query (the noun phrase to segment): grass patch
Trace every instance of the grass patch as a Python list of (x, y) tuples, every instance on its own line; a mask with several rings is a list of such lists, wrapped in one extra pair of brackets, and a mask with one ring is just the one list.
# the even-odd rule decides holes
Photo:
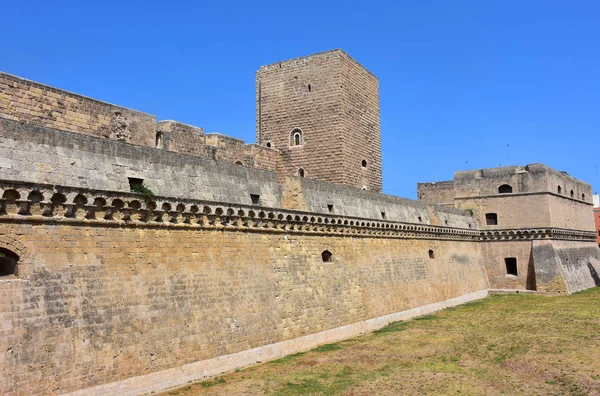
[(311, 394), (322, 393), (326, 391), (326, 387), (318, 380), (314, 378), (306, 378), (296, 382), (288, 382), (278, 390), (277, 395), (304, 395)]
[(270, 364), (280, 364), (287, 363), (305, 355), (307, 353), (303, 352), (298, 352), (300, 353), (291, 354), (284, 357), (270, 362)]
[(180, 389), (177, 394), (183, 396), (208, 394), (215, 395), (253, 394), (284, 395), (397, 394), (402, 395), (441, 394), (486, 394), (499, 395), (562, 394), (575, 395), (600, 394), (600, 320), (600, 287), (568, 296), (510, 295), (493, 296), (440, 312), (406, 321), (392, 323), (371, 333), (344, 342), (321, 345), (310, 352), (293, 354), (272, 362), (226, 376), (227, 381), (220, 379), (192, 385), (191, 389)]
[(209, 388), (216, 385), (220, 385), (225, 383), (226, 382), (225, 379), (221, 378), (215, 378), (214, 380), (210, 380), (202, 382), (199, 384), (204, 388)]
[(377, 330), (373, 331), (373, 334), (378, 335), (383, 335), (396, 332), (402, 331), (406, 329), (407, 323), (408, 322), (399, 321), (401, 322), (396, 322), (388, 324), (388, 325)]
[(437, 315), (425, 315), (427, 316), (422, 316), (414, 318), (414, 321), (427, 321), (438, 320), (440, 317)]
[(342, 346), (338, 343), (333, 343), (329, 344), (325, 344), (311, 350), (313, 352), (326, 352), (331, 351), (338, 350), (342, 349)]

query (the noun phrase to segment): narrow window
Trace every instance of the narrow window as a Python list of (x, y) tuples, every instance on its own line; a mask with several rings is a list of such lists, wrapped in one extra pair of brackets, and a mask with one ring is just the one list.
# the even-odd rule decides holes
[(305, 177), (305, 173), (304, 169), (300, 168), (298, 171), (298, 176), (301, 177)]
[(421, 222), (422, 222), (422, 217), (418, 217), (418, 221)]
[(162, 132), (157, 132), (156, 134), (155, 143), (155, 147), (159, 149), (163, 149), (163, 141), (164, 141)]
[(448, 220), (446, 220), (444, 221), (446, 226), (448, 225)]
[(332, 254), (330, 251), (326, 250), (322, 252), (322, 261), (325, 262), (331, 262), (332, 260)]
[(292, 130), (291, 139), (291, 145), (294, 146), (299, 146), (303, 144), (302, 133), (302, 132), (299, 128), (295, 128)]
[(575, 191), (571, 190), (570, 193), (571, 198), (575, 197), (574, 196), (574, 192)]
[(430, 259), (434, 259), (435, 257), (434, 252), (433, 250), (429, 250), (428, 255), (429, 253), (429, 257)]
[(361, 164), (363, 168), (366, 168), (367, 166), (367, 161), (363, 159)]
[(560, 194), (562, 193), (562, 189), (560, 185), (559, 185), (557, 189), (557, 193)]
[(503, 194), (508, 194), (513, 192), (512, 186), (511, 186), (507, 184), (503, 184), (505, 185), (501, 185), (498, 189), (498, 193)]
[(506, 271), (507, 275), (511, 275), (518, 276), (517, 267), (517, 259), (515, 258), (505, 258), (505, 263)]
[(311, 86), (312, 85), (308, 84), (308, 92), (311, 92)]
[(486, 225), (498, 225), (498, 218), (496, 213), (486, 213), (485, 215), (486, 221)]
[(144, 179), (138, 178), (129, 177), (128, 179), (130, 188), (131, 191), (135, 191), (140, 189), (143, 185)]
[(327, 207), (329, 212), (332, 213), (334, 209), (334, 205), (332, 204), (328, 204)]
[(250, 196), (252, 204), (259, 204), (260, 200), (260, 195), (256, 194), (250, 194)]
[(8, 249), (0, 248), (0, 277), (10, 276), (13, 275), (17, 275), (17, 264), (19, 260), (19, 256), (14, 253)]
[(385, 219), (386, 214), (384, 213), (386, 212), (381, 212), (381, 215), (382, 219)]
[(585, 194), (582, 194), (582, 200), (585, 200)]

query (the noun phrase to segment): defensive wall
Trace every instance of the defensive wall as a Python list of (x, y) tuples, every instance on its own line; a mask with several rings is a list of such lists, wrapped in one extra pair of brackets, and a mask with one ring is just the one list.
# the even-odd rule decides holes
[(225, 161), (273, 171), (277, 170), (279, 158), (279, 150), (254, 144), (246, 145), (243, 140), (232, 138), (218, 134), (205, 134), (202, 128), (196, 127), (170, 120), (157, 122), (156, 117), (149, 114), (125, 108), (0, 72), (0, 118), (18, 121), (22, 123), (68, 131), (120, 141), (146, 147), (154, 147), (164, 150)]
[[(393, 321), (401, 320), (487, 296), (489, 288), (531, 289), (551, 293), (568, 293), (600, 284), (600, 252), (583, 214), (592, 196), (587, 184), (540, 165), (458, 174), (452, 182), (422, 184), (419, 202), (381, 194), (378, 81), (375, 76), (339, 49), (263, 67), (257, 73), (257, 145), (174, 121), (156, 121), (156, 117), (0, 73), (0, 394), (91, 394), (136, 395), (162, 390), (377, 329)], [(509, 195), (498, 191), (500, 181), (514, 185)], [(496, 210), (496, 226), (484, 222), (490, 210)], [(507, 274), (506, 257), (514, 259), (515, 275)], [(553, 192), (558, 182), (565, 193)]]
[[(424, 202), (445, 204), (452, 203), (456, 208), (471, 211), (482, 232), (482, 254), (491, 289), (525, 289), (554, 294), (570, 293), (599, 285), (600, 251), (592, 242), (591, 235), (595, 233), (592, 214), (592, 193), (591, 186), (566, 174), (541, 164), (531, 164), (524, 167), (515, 166), (456, 172), (453, 181), (418, 184), (418, 198)], [(539, 233), (551, 233), (552, 237), (542, 240), (536, 239)]]
[[(0, 385), (3, 394), (60, 394), (79, 391), (83, 394), (138, 394), (163, 389), (360, 334), (391, 322), (486, 296), (488, 287), (472, 217), (461, 211), (302, 178), (289, 178), (285, 185), (278, 184), (275, 172), (38, 126), (0, 119), (0, 189), (0, 247), (19, 255), (17, 274), (1, 278)], [(157, 194), (151, 200), (130, 192), (128, 177), (140, 179)], [(251, 195), (260, 195), (256, 204)]]

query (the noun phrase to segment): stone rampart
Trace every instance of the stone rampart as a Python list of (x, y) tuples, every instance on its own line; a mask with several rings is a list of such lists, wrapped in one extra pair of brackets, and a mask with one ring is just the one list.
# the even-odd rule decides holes
[(550, 241), (533, 241), (533, 259), (535, 259), (537, 291), (554, 294), (565, 293), (573, 293), (596, 286), (600, 286), (600, 252), (595, 243), (580, 241), (554, 240)]
[(279, 151), (251, 144), (247, 145), (241, 140), (222, 135), (205, 136), (203, 129), (171, 120), (157, 122), (155, 116), (115, 105), (0, 72), (0, 119), (7, 119), (34, 126), (39, 126), (93, 136), (200, 157), (206, 157), (226, 162), (237, 163), (256, 168), (277, 171), (281, 168)]
[[(373, 329), (402, 318), (485, 296), (488, 287), (477, 242), (479, 231), (268, 208), (160, 196), (149, 202), (133, 193), (3, 181), (0, 205), (0, 247), (20, 252), (17, 277), (1, 280), (0, 329), (0, 389), (3, 394), (58, 394), (94, 387), (101, 394), (138, 394), (180, 384), (266, 359), (276, 358)], [(193, 372), (176, 367), (196, 367)]]
[(428, 225), (436, 225), (472, 229), (476, 229), (477, 225), (468, 212), (440, 205), (433, 205), (417, 201), (354, 188), (340, 185), (301, 178), (295, 178), (302, 193), (306, 210), (324, 214), (333, 214), (348, 215), (378, 219), (383, 219)]
[(145, 146), (154, 146), (156, 126), (156, 118), (148, 114), (121, 107), (24, 79), (4, 73), (0, 73), (0, 117), (7, 118), (23, 122), (74, 132), (118, 140)]
[[(130, 191), (130, 178), (143, 180), (144, 185), (156, 194), (251, 205), (253, 195), (261, 206), (280, 207), (280, 187), (278, 183), (278, 175), (274, 172), (214, 160), (212, 150), (207, 152), (207, 157), (198, 157), (91, 136), (18, 123), (13, 121), (0, 119), (0, 179), (17, 180), (123, 192)], [(210, 150), (215, 148), (205, 146)]]
[(454, 207), (454, 199), (455, 195), (454, 188), (454, 180), (449, 181), (433, 182), (421, 183), (417, 183), (417, 192), (418, 200), (425, 202), (432, 203)]
[(208, 151), (205, 147), (205, 138), (203, 129), (174, 121), (169, 120), (165, 121), (161, 121), (157, 123), (157, 132), (155, 142), (155, 147), (160, 149), (198, 156), (206, 156)]

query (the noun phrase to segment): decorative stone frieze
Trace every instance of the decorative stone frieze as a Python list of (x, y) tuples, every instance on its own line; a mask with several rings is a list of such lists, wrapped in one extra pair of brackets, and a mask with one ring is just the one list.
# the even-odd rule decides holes
[(595, 236), (593, 232), (548, 228), (489, 230), (484, 231), (413, 223), (405, 223), (344, 216), (326, 215), (308, 212), (278, 209), (257, 206), (235, 205), (225, 203), (157, 196), (150, 200), (146, 200), (137, 194), (111, 191), (91, 190), (63, 186), (6, 181), (0, 181), (2, 196), (0, 200), (0, 221), (82, 223), (96, 223), (109, 226), (215, 228), (234, 231), (239, 230), (329, 234), (373, 237), (495, 241), (538, 239), (593, 240)]
[(477, 241), (480, 235), (478, 230), (409, 223), (405, 223), (344, 216), (326, 215), (316, 213), (214, 202), (158, 196), (149, 201), (137, 194), (111, 191), (92, 190), (63, 186), (5, 181), (0, 181), (0, 221), (80, 223), (94, 223), (109, 226), (150, 227), (213, 228), (233, 231), (237, 230), (329, 234), (372, 237), (464, 240)]

